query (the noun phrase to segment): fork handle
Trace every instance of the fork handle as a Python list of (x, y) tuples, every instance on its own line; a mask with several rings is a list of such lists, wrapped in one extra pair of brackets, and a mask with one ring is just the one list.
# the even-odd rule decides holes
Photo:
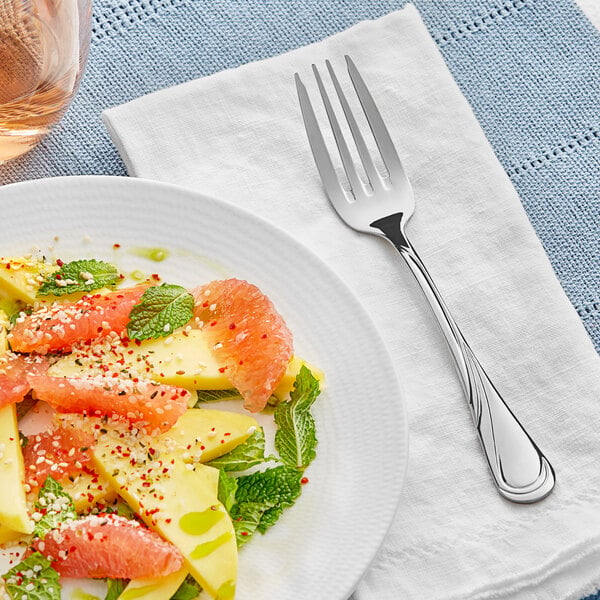
[(487, 462), (496, 487), (501, 495), (511, 501), (521, 503), (531, 503), (541, 500), (551, 492), (556, 481), (553, 468), (501, 397), (466, 341), (421, 259), (405, 235), (403, 213), (396, 213), (372, 223), (396, 248), (407, 263), (423, 291), (436, 317), (453, 356)]

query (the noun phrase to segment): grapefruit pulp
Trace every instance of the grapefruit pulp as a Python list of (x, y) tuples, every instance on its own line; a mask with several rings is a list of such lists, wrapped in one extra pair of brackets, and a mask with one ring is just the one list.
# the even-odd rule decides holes
[(63, 423), (55, 429), (37, 434), (29, 437), (27, 445), (23, 449), (26, 481), (33, 490), (42, 486), (49, 475), (60, 482), (65, 477), (78, 475), (83, 469), (88, 469), (91, 458), (90, 448), (94, 442), (93, 435), (67, 423)]
[(149, 381), (124, 379), (103, 376), (83, 377), (55, 377), (47, 375), (29, 375), (28, 380), (36, 397), (47, 402), (59, 412), (68, 413), (83, 413), (94, 416), (122, 417), (139, 426), (152, 430), (166, 431), (172, 427), (180, 416), (185, 412), (191, 393), (185, 389)]
[(176, 547), (139, 523), (114, 514), (100, 514), (61, 524), (58, 528), (51, 531), (42, 540), (36, 539), (32, 547), (54, 561), (52, 565), (63, 577), (90, 578), (118, 578), (131, 579), (164, 576), (179, 570), (183, 564), (183, 559)]
[(292, 335), (285, 322), (276, 310), (272, 302), (254, 285), (239, 279), (214, 281), (194, 289), (195, 306), (194, 315), (212, 342), (216, 359), (220, 362), (224, 373), (243, 396), (245, 408), (253, 412), (262, 410), (284, 374), (293, 352)]
[(105, 294), (97, 294), (86, 296), (75, 302), (59, 303), (36, 310), (32, 314), (20, 316), (8, 336), (12, 350), (18, 352), (45, 354), (49, 352), (68, 352), (73, 344), (98, 339), (113, 333), (121, 335), (125, 332), (132, 307), (139, 301), (148, 286), (137, 286), (118, 290)]
[(21, 401), (31, 388), (27, 378), (28, 373), (41, 374), (45, 373), (48, 367), (47, 360), (42, 357), (31, 357), (13, 354), (9, 353), (0, 359), (0, 408), (13, 403)]

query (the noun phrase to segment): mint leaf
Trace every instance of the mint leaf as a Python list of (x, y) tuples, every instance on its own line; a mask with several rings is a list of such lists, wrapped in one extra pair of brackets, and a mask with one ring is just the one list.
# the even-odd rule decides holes
[(38, 498), (35, 504), (36, 512), (42, 516), (36, 522), (33, 533), (37, 537), (42, 538), (51, 530), (56, 528), (61, 523), (75, 520), (77, 516), (72, 498), (65, 492), (60, 484), (50, 476), (48, 476), (38, 494)]
[(237, 481), (234, 477), (229, 477), (222, 468), (219, 472), (218, 495), (218, 499), (224, 506), (229, 513), (235, 503), (235, 499), (237, 488)]
[(5, 582), (7, 591), (12, 600), (23, 600), (24, 595), (27, 600), (61, 600), (61, 590), (58, 573), (51, 566), (51, 561), (44, 557), (38, 552), (34, 552), (2, 576)]
[(242, 510), (243, 503), (257, 503), (272, 506), (262, 514), (257, 529), (263, 533), (277, 521), (284, 508), (292, 506), (301, 493), (301, 487), (302, 471), (286, 465), (282, 465), (266, 470), (237, 478), (236, 504), (241, 505), (234, 510)]
[[(194, 407), (198, 408), (201, 403), (224, 400), (242, 399), (243, 397), (239, 391), (235, 389), (229, 389), (225, 390), (197, 390), (197, 400)], [(280, 401), (275, 395), (271, 395), (268, 400), (268, 404), (271, 406), (276, 406)]]
[(265, 440), (264, 431), (261, 426), (255, 430), (247, 439), (246, 441), (238, 446), (228, 453), (207, 463), (209, 466), (227, 471), (243, 471), (249, 468), (265, 461)]
[(238, 548), (244, 545), (251, 537), (253, 533), (257, 530), (266, 511), (274, 507), (269, 503), (246, 502), (234, 506), (231, 512), (232, 521), (234, 528)]
[(127, 326), (127, 333), (130, 338), (139, 340), (154, 339), (170, 335), (176, 328), (184, 325), (193, 317), (194, 299), (191, 293), (181, 286), (163, 283), (159, 286), (152, 286), (145, 291), (139, 303), (134, 306), (130, 313), (130, 320)]
[(275, 410), (274, 419), (278, 427), (275, 437), (275, 446), (283, 462), (288, 465), (300, 468), (305, 468), (315, 458), (317, 442), (314, 419), (309, 410), (319, 394), (319, 382), (304, 364), (297, 375), (289, 401), (280, 403)]
[(117, 600), (122, 593), (125, 589), (128, 583), (128, 579), (107, 579), (107, 592), (104, 600)]
[(116, 509), (117, 514), (120, 516), (131, 520), (135, 518), (135, 513), (127, 503), (123, 502), (119, 502)]
[(235, 389), (230, 389), (226, 390), (197, 390), (197, 402), (195, 407), (202, 403), (207, 402), (222, 400), (237, 399), (241, 399), (242, 397), (241, 393)]
[(170, 600), (193, 600), (197, 598), (202, 588), (195, 580), (192, 576), (188, 575), (177, 590)]
[(37, 296), (53, 295), (57, 296), (79, 292), (88, 292), (108, 286), (114, 286), (118, 281), (120, 276), (115, 266), (105, 262), (92, 259), (87, 260), (78, 260), (63, 264), (59, 270), (47, 276), (37, 292)]

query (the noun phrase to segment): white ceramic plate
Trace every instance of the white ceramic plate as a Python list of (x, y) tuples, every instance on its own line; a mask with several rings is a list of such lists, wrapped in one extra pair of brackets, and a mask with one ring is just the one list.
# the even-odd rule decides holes
[[(33, 181), (0, 188), (0, 255), (17, 255), (37, 247), (48, 256), (68, 258), (93, 257), (114, 261), (125, 274), (137, 268), (149, 273), (159, 272), (166, 281), (190, 286), (216, 278), (239, 277), (256, 284), (272, 299), (294, 333), (296, 353), (323, 369), (327, 378), (326, 389), (314, 407), (319, 440), (317, 458), (305, 473), (310, 480), (298, 501), (264, 537), (257, 534), (241, 552), (237, 600), (346, 600), (371, 562), (394, 516), (407, 463), (407, 426), (403, 400), (390, 358), (368, 315), (349, 290), (325, 264), (281, 230), (235, 206), (177, 187), (138, 179), (86, 176)], [(171, 251), (168, 259), (159, 264), (130, 253), (135, 247), (162, 247)]]

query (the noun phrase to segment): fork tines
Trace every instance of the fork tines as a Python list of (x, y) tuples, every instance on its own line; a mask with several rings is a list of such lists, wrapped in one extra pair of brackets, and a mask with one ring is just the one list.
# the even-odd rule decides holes
[[(359, 126), (344, 92), (329, 60), (326, 65), (353, 139), (363, 169), (371, 190), (364, 186), (317, 66), (313, 64), (312, 68), (331, 128), (351, 190), (355, 198), (384, 191), (385, 187), (384, 179), (377, 169)], [(390, 180), (398, 185), (407, 179), (402, 165), (383, 119), (371, 95), (353, 61), (349, 56), (345, 56), (349, 75), (376, 143)], [(339, 210), (338, 202), (348, 199), (336, 174), (333, 162), (321, 130), (306, 88), (296, 72), (295, 79), (302, 112), (311, 148), (325, 188), (334, 206)]]

